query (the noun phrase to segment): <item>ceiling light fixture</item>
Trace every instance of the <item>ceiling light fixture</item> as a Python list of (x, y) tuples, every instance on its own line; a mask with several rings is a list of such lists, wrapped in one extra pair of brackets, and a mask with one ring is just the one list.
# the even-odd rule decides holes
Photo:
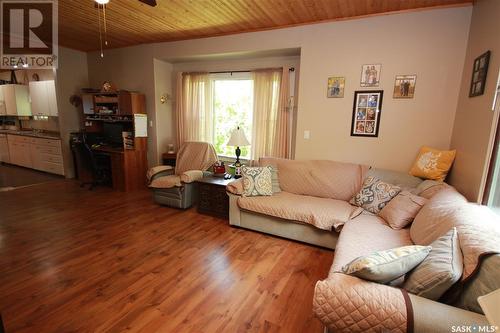
[(100, 54), (102, 59), (104, 57), (103, 48), (103, 38), (101, 24), (101, 12), (102, 10), (103, 21), (102, 25), (104, 30), (104, 45), (108, 47), (107, 34), (106, 9), (106, 6), (109, 2), (109, 0), (94, 0), (97, 4), (98, 23), (99, 31), (99, 35), (100, 49), (101, 53)]

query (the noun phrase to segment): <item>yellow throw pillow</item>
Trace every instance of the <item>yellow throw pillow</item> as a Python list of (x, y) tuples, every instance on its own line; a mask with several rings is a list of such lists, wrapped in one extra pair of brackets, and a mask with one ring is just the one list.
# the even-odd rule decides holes
[(446, 151), (423, 146), (420, 150), (419, 154), (413, 166), (410, 171), (410, 175), (426, 179), (441, 181), (444, 181), (452, 165), (456, 155), (456, 150)]

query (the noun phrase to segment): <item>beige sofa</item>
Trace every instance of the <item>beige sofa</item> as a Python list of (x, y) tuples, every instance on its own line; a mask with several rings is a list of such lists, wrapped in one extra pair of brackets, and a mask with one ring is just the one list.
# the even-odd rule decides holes
[(371, 175), (390, 183), (399, 185), (405, 188), (414, 188), (423, 181), (418, 178), (389, 170), (370, 169), (366, 166), (332, 161), (301, 161), (273, 158), (261, 158), (259, 162), (261, 166), (271, 165), (278, 170), (281, 192), (269, 197), (263, 197), (241, 198), (242, 186), (241, 179), (233, 182), (227, 187), (230, 203), (230, 225), (237, 226), (328, 248), (335, 249), (340, 230), (343, 224), (361, 213), (363, 209), (357, 209), (349, 205), (348, 201), (360, 188), (365, 177)]
[[(388, 182), (410, 189), (418, 186), (422, 181), (402, 174), (381, 170), (369, 170), (365, 167), (328, 161), (293, 161), (274, 159), (261, 159), (261, 165), (272, 165), (278, 168), (282, 193), (272, 195), (279, 198), (278, 203), (270, 197), (253, 199), (258, 204), (245, 204), (246, 198), (240, 198), (241, 182), (232, 183), (228, 188), (230, 199), (230, 224), (335, 249), (334, 261), (327, 278), (317, 283), (313, 303), (314, 312), (330, 332), (449, 332), (464, 325), (488, 325), (477, 302), (477, 297), (500, 287), (500, 222), (494, 214), (480, 207), (470, 204), (457, 192), (449, 188), (437, 193), (433, 191), (427, 191), (429, 200), (422, 209), (411, 227), (400, 230), (391, 229), (381, 217), (364, 212), (358, 215), (354, 210), (343, 224), (337, 219), (343, 215), (335, 212), (336, 219), (330, 221), (333, 230), (319, 229), (315, 224), (305, 220), (303, 214), (295, 214), (303, 221), (290, 219), (295, 215), (280, 209), (271, 209), (262, 202), (284, 205), (288, 203), (298, 204), (302, 195), (302, 203), (299, 207), (289, 206), (291, 211), (303, 211), (310, 204), (311, 210), (306, 210), (306, 215), (318, 206), (331, 205), (345, 212), (345, 207), (337, 202), (347, 199), (358, 191), (365, 176), (369, 173)], [(340, 273), (342, 266), (356, 258), (373, 252), (413, 244), (428, 245), (453, 227), (457, 227), (461, 248), (464, 258), (464, 273), (462, 279), (438, 302), (410, 294), (400, 288), (371, 282)]]

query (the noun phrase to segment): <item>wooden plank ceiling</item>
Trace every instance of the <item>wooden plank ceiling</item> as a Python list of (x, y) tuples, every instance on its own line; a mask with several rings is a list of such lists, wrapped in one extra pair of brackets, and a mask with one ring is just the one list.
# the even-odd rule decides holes
[[(109, 47), (114, 48), (145, 43), (171, 41), (197, 38), (271, 29), (334, 20), (434, 7), (453, 6), (470, 4), (473, 0), (296, 0), (157, 0), (158, 6), (152, 7), (144, 4), (137, 0), (110, 0), (106, 10)], [(93, 0), (59, 0), (59, 41), (60, 45), (84, 51), (99, 50), (97, 11)]]

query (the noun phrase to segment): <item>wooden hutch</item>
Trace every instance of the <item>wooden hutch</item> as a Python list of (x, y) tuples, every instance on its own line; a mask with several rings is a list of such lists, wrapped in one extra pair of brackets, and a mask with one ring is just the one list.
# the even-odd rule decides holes
[(145, 105), (145, 95), (136, 92), (122, 91), (114, 92), (94, 92), (82, 94), (83, 114), (83, 130), (88, 133), (101, 133), (105, 130), (106, 124), (120, 124), (124, 131), (123, 146), (99, 145), (92, 145), (92, 150), (106, 153), (110, 155), (113, 188), (122, 191), (132, 191), (146, 187), (146, 174), (148, 166), (147, 159), (147, 121)]

